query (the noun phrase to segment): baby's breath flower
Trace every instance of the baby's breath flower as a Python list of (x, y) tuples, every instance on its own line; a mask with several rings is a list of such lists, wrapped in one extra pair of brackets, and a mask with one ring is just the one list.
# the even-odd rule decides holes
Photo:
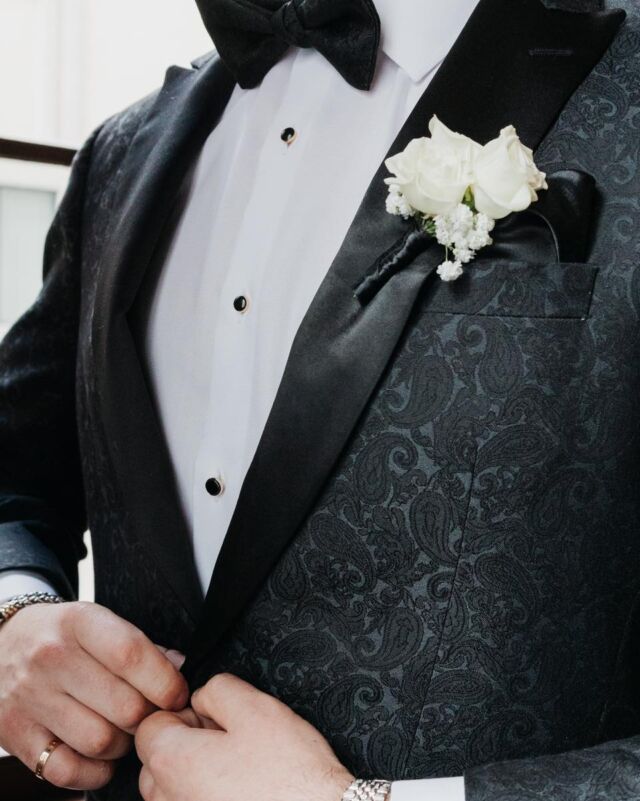
[(444, 261), (437, 269), (437, 273), (443, 281), (448, 282), (456, 280), (462, 275), (463, 271), (462, 264), (458, 261)]
[(490, 233), (495, 227), (495, 220), (485, 214), (481, 213), (477, 213), (475, 216), (474, 226), (477, 231), (481, 231), (486, 233)]
[(467, 246), (462, 245), (454, 248), (454, 255), (457, 261), (461, 262), (462, 264), (466, 264), (473, 260), (476, 254), (474, 250)]
[(449, 215), (437, 215), (434, 219), (436, 236), (437, 242), (445, 247), (450, 247), (453, 245), (454, 235)]
[(471, 208), (465, 204), (459, 204), (450, 215), (454, 226), (461, 231), (468, 230), (473, 226), (474, 220), (474, 214)]
[(386, 208), (387, 212), (393, 215), (401, 216), (406, 219), (407, 219), (413, 215), (413, 210), (399, 189), (398, 185), (390, 185), (386, 201)]

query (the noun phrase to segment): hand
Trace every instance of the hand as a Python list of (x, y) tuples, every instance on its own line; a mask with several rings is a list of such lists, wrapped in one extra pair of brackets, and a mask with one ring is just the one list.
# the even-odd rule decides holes
[(192, 709), (177, 715), (164, 712), (155, 713), (142, 723), (136, 734), (136, 747), (143, 766), (140, 777), (140, 790), (145, 801), (242, 801), (250, 799), (265, 801), (338, 801), (354, 778), (340, 763), (327, 742), (318, 731), (282, 703), (232, 675), (220, 673), (192, 696)]
[(55, 736), (62, 743), (51, 755), (44, 773), (45, 779), (56, 786), (85, 790), (97, 789), (107, 783), (113, 774), (114, 761), (131, 749), (132, 737), (141, 721), (156, 709), (182, 709), (188, 701), (188, 687), (173, 663), (175, 652), (163, 653), (138, 629), (101, 606), (85, 603), (67, 603), (58, 605), (40, 604), (24, 608), (0, 628), (0, 746), (17, 757), (33, 770), (42, 751)]

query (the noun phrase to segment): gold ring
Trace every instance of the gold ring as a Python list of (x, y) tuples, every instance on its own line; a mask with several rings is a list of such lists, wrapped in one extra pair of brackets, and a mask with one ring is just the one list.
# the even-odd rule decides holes
[(54, 738), (47, 746), (41, 754), (36, 765), (34, 773), (37, 779), (44, 781), (44, 777), (43, 775), (45, 767), (51, 755), (61, 743), (60, 741)]

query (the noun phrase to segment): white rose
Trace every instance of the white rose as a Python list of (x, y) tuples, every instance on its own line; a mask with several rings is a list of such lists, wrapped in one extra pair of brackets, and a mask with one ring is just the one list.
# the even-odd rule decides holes
[(431, 137), (412, 140), (404, 151), (388, 159), (384, 164), (395, 177), (386, 179), (386, 183), (397, 187), (411, 207), (426, 215), (446, 214), (454, 209), (463, 199), (472, 179), (474, 157), (481, 147), (469, 138), (451, 131), (434, 116), (429, 125)]
[(501, 219), (511, 213), (525, 210), (538, 199), (537, 190), (548, 189), (545, 174), (538, 170), (533, 159), (533, 151), (522, 144), (513, 126), (508, 126), (501, 131), (500, 136), (484, 146), (477, 155), (475, 162), (475, 174), (472, 187), (476, 207), (478, 211), (494, 219)]

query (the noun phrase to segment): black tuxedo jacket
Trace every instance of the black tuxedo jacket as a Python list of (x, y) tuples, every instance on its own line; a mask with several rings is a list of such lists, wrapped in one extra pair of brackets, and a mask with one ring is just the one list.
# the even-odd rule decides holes
[[(102, 125), (76, 157), (69, 188), (46, 242), (44, 290), (0, 348), (0, 569), (39, 570), (72, 598), (87, 524), (94, 543), (97, 600), (143, 629), (153, 640), (187, 651), (186, 674), (194, 687), (219, 670), (230, 670), (287, 702), (325, 734), (344, 763), (358, 775), (400, 779), (466, 773), (469, 800), (520, 801), (531, 798), (620, 801), (640, 797), (640, 587), (639, 446), (640, 184), (640, 22), (636, 2), (621, 0), (629, 14), (575, 1), (573, 11), (548, 9), (537, 0), (483, 0), (394, 143), (392, 154), (425, 132), (430, 115), (483, 142), (513, 123), (548, 173), (560, 172), (551, 210), (524, 251), (525, 217), (506, 223), (495, 250), (485, 252), (453, 286), (434, 276), (441, 249), (409, 241), (406, 222), (385, 212), (384, 166), (377, 169), (351, 228), (298, 332), (270, 418), (248, 474), (205, 599), (201, 595), (172, 471), (132, 325), (136, 297), (200, 148), (224, 110), (235, 83), (214, 54), (189, 69), (171, 68), (162, 90)], [(126, 759), (100, 799), (137, 799), (136, 763)]]

